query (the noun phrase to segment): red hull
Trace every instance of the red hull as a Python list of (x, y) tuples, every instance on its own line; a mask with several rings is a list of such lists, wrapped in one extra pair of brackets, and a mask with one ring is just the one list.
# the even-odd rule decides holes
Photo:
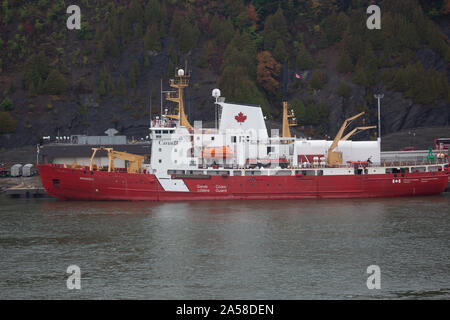
[(48, 194), (61, 199), (82, 200), (134, 200), (157, 201), (204, 200), (270, 199), (299, 199), (396, 197), (441, 194), (445, 189), (449, 181), (448, 171), (407, 173), (403, 177), (399, 174), (395, 178), (393, 174), (363, 175), (307, 176), (257, 176), (253, 177), (243, 176), (214, 176), (202, 179), (183, 179), (190, 192), (165, 191), (154, 175), (146, 174), (111, 173), (100, 171), (89, 172), (89, 170), (65, 168), (49, 164), (38, 165), (43, 186)]

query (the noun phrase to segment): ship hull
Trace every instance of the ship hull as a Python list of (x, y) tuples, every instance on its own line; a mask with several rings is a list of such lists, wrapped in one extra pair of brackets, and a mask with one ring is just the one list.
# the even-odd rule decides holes
[(114, 172), (92, 171), (85, 169), (78, 169), (66, 168), (49, 164), (41, 164), (38, 168), (44, 188), (48, 194), (57, 198), (69, 200), (116, 200), (161, 201), (213, 200), (311, 199), (328, 199), (396, 197), (434, 195), (442, 193), (446, 188), (449, 180), (448, 171), (406, 173), (402, 175), (382, 174), (315, 176), (212, 176), (204, 178), (180, 178), (170, 179), (174, 184), (178, 182), (186, 187), (184, 191), (168, 191), (153, 174), (135, 174)]

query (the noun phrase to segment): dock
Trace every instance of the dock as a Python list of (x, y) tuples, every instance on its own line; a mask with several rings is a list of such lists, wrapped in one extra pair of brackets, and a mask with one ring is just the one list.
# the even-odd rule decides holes
[(46, 193), (44, 188), (10, 188), (6, 190), (6, 195), (12, 198), (40, 198), (51, 197)]

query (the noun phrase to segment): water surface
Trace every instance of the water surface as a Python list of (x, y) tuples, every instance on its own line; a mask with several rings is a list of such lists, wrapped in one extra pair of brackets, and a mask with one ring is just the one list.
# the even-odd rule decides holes
[[(289, 200), (161, 203), (141, 202), (77, 202), (48, 199), (0, 199), (0, 298), (5, 299), (367, 299), (450, 299), (450, 194), (430, 197), (357, 200)], [(68, 265), (78, 265), (82, 271), (81, 290), (68, 290), (66, 286)], [(369, 290), (366, 285), (368, 275), (366, 271), (369, 265), (378, 265), (381, 270), (381, 290)]]

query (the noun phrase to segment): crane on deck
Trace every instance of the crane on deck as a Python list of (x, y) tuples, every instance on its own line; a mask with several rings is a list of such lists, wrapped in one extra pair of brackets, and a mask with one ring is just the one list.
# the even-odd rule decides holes
[(114, 161), (116, 158), (121, 159), (128, 161), (127, 170), (128, 173), (142, 173), (142, 164), (145, 158), (144, 156), (138, 155), (133, 154), (124, 152), (116, 151), (112, 148), (98, 147), (100, 148), (92, 148), (93, 153), (90, 160), (90, 166), (89, 168), (91, 172), (93, 169), (93, 161), (97, 151), (106, 151), (108, 155), (108, 172), (114, 171)]
[(349, 126), (350, 122), (356, 119), (365, 114), (365, 112), (362, 112), (345, 120), (328, 150), (328, 163), (330, 166), (341, 165), (343, 161), (342, 158), (342, 152), (334, 151), (338, 145), (340, 141), (345, 141), (349, 139), (353, 134), (360, 130), (366, 130), (376, 128), (376, 126), (358, 127), (354, 129), (346, 135), (342, 137), (346, 128)]

